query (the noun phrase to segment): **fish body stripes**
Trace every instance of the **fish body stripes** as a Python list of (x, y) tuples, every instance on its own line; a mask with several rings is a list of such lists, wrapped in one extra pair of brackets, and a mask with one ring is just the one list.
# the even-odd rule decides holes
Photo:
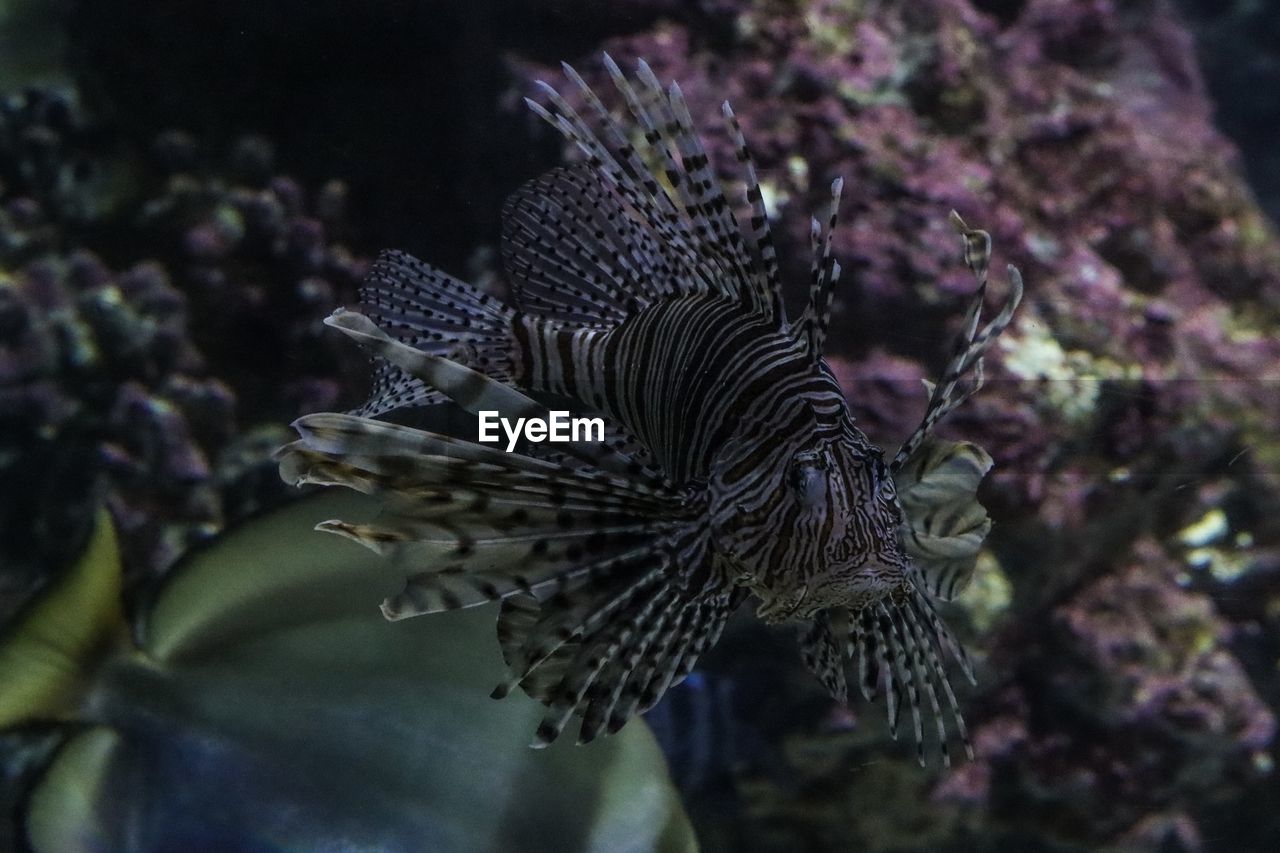
[[(722, 112), (744, 176), (748, 229), (742, 230), (712, 168), (678, 86), (663, 87), (643, 61), (630, 79), (606, 56), (603, 64), (626, 110), (619, 120), (570, 66), (564, 72), (578, 91), (581, 112), (550, 85), (529, 105), (577, 150), (581, 163), (552, 170), (516, 191), (504, 205), (502, 257), (515, 296), (512, 306), (400, 252), (382, 253), (362, 289), (361, 312), (339, 311), (327, 322), (372, 351), (378, 364), (371, 398), (353, 413), (307, 415), (296, 424), (300, 438), (279, 452), (285, 480), (340, 485), (380, 496), (386, 509), (373, 523), (326, 522), (320, 528), (413, 562), (402, 591), (382, 604), (389, 619), (501, 601), (496, 632), (510, 674), (494, 695), (519, 687), (548, 706), (536, 744), (552, 741), (576, 715), (582, 742), (617, 729), (689, 674), (737, 606), (754, 595), (761, 619), (803, 623), (802, 658), (839, 701), (847, 699), (850, 667), (864, 697), (883, 692), (893, 724), (906, 711), (921, 745), (929, 715), (943, 760), (948, 759), (946, 717), (965, 740), (958, 700), (945, 674), (949, 657), (971, 676), (968, 661), (933, 606), (965, 586), (990, 523), (974, 495), (991, 459), (979, 447), (936, 439), (935, 426), (981, 385), (983, 355), (1010, 321), (1022, 291), (1017, 271), (1010, 268), (1011, 295), (994, 318), (980, 326), (991, 239), (952, 215), (978, 286), (963, 331), (918, 427), (889, 461), (857, 428), (823, 353), (840, 267), (831, 249), (843, 183), (832, 182), (830, 209), (814, 224), (809, 306), (794, 322), (786, 317), (767, 213), (745, 138), (727, 103)], [(470, 413), (493, 410), (508, 418), (545, 416), (548, 395), (606, 421), (605, 437), (516, 452), (372, 419), (408, 407), (451, 401)]]
[(607, 413), (656, 454), (666, 473), (677, 483), (707, 480), (709, 463), (744, 419), (776, 419), (775, 404), (807, 397), (813, 410), (828, 424), (840, 423), (848, 435), (857, 434), (835, 379), (814, 371), (805, 346), (793, 336), (778, 331), (773, 321), (717, 295), (694, 295), (652, 304), (608, 329), (583, 327), (526, 315), (519, 316), (510, 361), (516, 365), (511, 378), (522, 388), (570, 397), (591, 410)]
[(573, 398), (594, 409), (602, 409), (605, 399), (599, 380), (607, 373), (604, 357), (608, 330), (570, 325), (523, 314), (517, 319), (513, 345), (513, 360), (518, 366), (513, 380), (522, 387)]

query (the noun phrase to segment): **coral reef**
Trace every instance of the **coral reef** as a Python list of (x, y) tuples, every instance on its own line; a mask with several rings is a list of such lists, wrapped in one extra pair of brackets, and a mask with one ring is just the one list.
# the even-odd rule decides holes
[[(222, 514), (215, 494), (210, 489), (210, 460), (204, 449), (224, 444), (234, 426), (232, 393), (219, 381), (202, 378), (203, 362), (188, 338), (186, 300), (158, 264), (139, 264), (115, 276), (87, 250), (36, 259), (0, 282), (0, 412), (3, 472), (6, 482), (30, 484), (25, 488), (6, 490), (0, 506), (7, 565), (26, 565), (29, 573), (54, 563), (79, 544), (79, 536), (99, 477), (109, 481), (106, 497), (123, 530), (133, 564), (163, 567), (189, 545), (193, 537), (216, 526)], [(23, 573), (12, 572), (7, 579), (15, 583)]]
[[(979, 762), (961, 768), (937, 788), (936, 796), (988, 808), (993, 821), (1018, 827), (1051, 825), (1056, 835), (1095, 846), (1134, 834), (1126, 843), (1138, 849), (1137, 837), (1153, 833), (1149, 823), (1158, 816), (1179, 815), (1177, 834), (1196, 835), (1191, 813), (1235, 784), (1263, 781), (1270, 772), (1269, 747), (1275, 733), (1276, 719), (1254, 691), (1229, 646), (1234, 629), (1218, 615), (1209, 596), (1184, 590), (1177, 582), (1182, 569), (1155, 541), (1145, 538), (1135, 545), (1131, 562), (1098, 579), (1053, 609), (1046, 632), (1017, 654), (1016, 672), (993, 697), (993, 709), (974, 737), (982, 747)], [(1019, 794), (1027, 788), (1037, 792), (1033, 809)], [(997, 649), (996, 655), (1011, 660), (1012, 653)]]
[(334, 406), (340, 385), (334, 380), (336, 362), (318, 321), (337, 305), (352, 301), (368, 262), (348, 248), (353, 235), (347, 216), (348, 189), (344, 182), (330, 179), (312, 190), (275, 168), (273, 145), (259, 136), (238, 138), (225, 162), (211, 169), (198, 144), (188, 134), (172, 131), (161, 134), (151, 145), (151, 158), (163, 179), (155, 191), (141, 202), (135, 226), (138, 238), (153, 251), (161, 251), (179, 276), (199, 322), (193, 325), (193, 338), (236, 392), (242, 406), (260, 420), (280, 422), (300, 413)]
[(6, 268), (56, 247), (63, 238), (58, 228), (83, 226), (106, 219), (118, 211), (128, 193), (130, 164), (120, 156), (109, 133), (83, 109), (77, 89), (68, 85), (53, 85), (0, 94), (0, 195), (5, 203), (0, 208), (0, 261)]
[[(768, 850), (799, 834), (820, 845), (849, 844), (849, 825), (867, 849), (970, 848), (974, 835), (1082, 848), (1113, 844), (1132, 849), (1198, 849), (1210, 803), (1237, 800), (1271, 772), (1275, 721), (1259, 694), (1273, 696), (1275, 676), (1259, 655), (1236, 656), (1242, 636), (1276, 631), (1275, 615), (1219, 613), (1216, 592), (1259, 571), (1280, 536), (1271, 514), (1277, 496), (1280, 354), (1280, 244), (1240, 176), (1236, 150), (1216, 131), (1189, 37), (1168, 3), (975, 2), (939, 0), (916, 4), (743, 0), (707, 21), (672, 20), (603, 45), (623, 65), (644, 57), (662, 79), (678, 79), (695, 116), (715, 117), (720, 99), (731, 100), (759, 166), (789, 280), (804, 282), (808, 211), (820, 209), (828, 180), (842, 174), (846, 189), (835, 249), (847, 272), (837, 303), (834, 367), (867, 431), (890, 447), (908, 432), (924, 403), (920, 379), (935, 374), (970, 285), (944, 217), (950, 207), (992, 231), (998, 260), (1017, 263), (1030, 285), (1020, 318), (988, 365), (988, 387), (949, 426), (954, 435), (979, 440), (997, 463), (984, 494), (997, 523), (987, 561), (991, 581), (974, 592), (984, 676), (972, 712), (978, 719), (979, 760), (933, 785), (881, 764), (850, 779), (833, 770), (883, 760), (864, 751), (879, 726), (861, 734), (796, 726), (795, 791), (765, 786), (733, 849)], [(1176, 532), (1222, 506), (1225, 530), (1211, 546), (1189, 546)], [(729, 177), (735, 172), (729, 141), (710, 126), (711, 155)], [(591, 58), (577, 64), (607, 94), (607, 78)], [(559, 68), (519, 65), (524, 76), (560, 80)]]
[(0, 501), (6, 571), (0, 611), (8, 611), (32, 584), (78, 548), (90, 519), (89, 504), (100, 494), (114, 513), (131, 577), (155, 574), (198, 541), (278, 492), (278, 479), (254, 473), (269, 467), (275, 424), (316, 408), (331, 407), (342, 389), (344, 370), (319, 322), (337, 302), (352, 300), (366, 263), (348, 250), (344, 184), (331, 180), (313, 191), (275, 169), (270, 145), (256, 136), (239, 139), (226, 160), (211, 158), (187, 133), (164, 132), (138, 156), (121, 157), (128, 144), (82, 109), (73, 91), (34, 89), (4, 102), (0, 120), (0, 402), (0, 471), (7, 482), (33, 484), (28, 489), (7, 489)]

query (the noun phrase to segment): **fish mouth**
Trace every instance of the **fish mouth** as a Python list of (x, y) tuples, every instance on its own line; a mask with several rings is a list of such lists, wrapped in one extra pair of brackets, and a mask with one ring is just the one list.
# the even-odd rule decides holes
[(792, 596), (779, 597), (760, 605), (757, 609), (757, 616), (769, 624), (776, 624), (796, 617), (808, 594), (808, 584), (803, 584)]

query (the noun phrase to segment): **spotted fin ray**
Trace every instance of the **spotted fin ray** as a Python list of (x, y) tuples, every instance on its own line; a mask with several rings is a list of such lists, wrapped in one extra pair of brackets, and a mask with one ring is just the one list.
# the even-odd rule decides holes
[(534, 746), (543, 746), (555, 739), (573, 714), (583, 717), (578, 742), (588, 742), (602, 731), (617, 732), (629, 718), (652, 707), (668, 688), (687, 677), (700, 654), (716, 640), (728, 616), (743, 599), (744, 592), (728, 590), (722, 582), (708, 579), (699, 585), (691, 577), (672, 582), (670, 574), (685, 562), (708, 556), (682, 550), (678, 537), (670, 537), (655, 547), (630, 554), (641, 572), (595, 577), (588, 588), (569, 589), (543, 602), (524, 594), (503, 601), (497, 631), (509, 674), (493, 695), (502, 697), (517, 683), (525, 692), (545, 702), (550, 709), (536, 735)]
[(932, 434), (935, 427), (949, 414), (980, 389), (983, 383), (983, 356), (1011, 321), (1023, 295), (1024, 285), (1019, 271), (1011, 265), (1007, 267), (1010, 284), (1010, 292), (997, 314), (986, 325), (978, 327), (987, 291), (991, 238), (986, 231), (972, 228), (953, 210), (950, 219), (963, 238), (965, 261), (978, 282), (978, 287), (966, 314), (962, 333), (956, 342), (954, 354), (948, 363), (939, 382), (932, 387), (930, 398), (921, 422), (896, 453), (890, 466), (895, 475)]
[(658, 283), (675, 279), (683, 272), (661, 251), (659, 239), (636, 212), (627, 209), (615, 190), (604, 185), (584, 166), (561, 166), (533, 180), (512, 194), (504, 204), (502, 249), (505, 268), (514, 280), (516, 297), (523, 310), (580, 325), (606, 327), (622, 321), (628, 315), (664, 295)]
[[(612, 287), (624, 279), (640, 283), (622, 302), (711, 292), (744, 303), (782, 323), (780, 287), (761, 194), (741, 131), (726, 103), (724, 113), (746, 174), (746, 199), (752, 210), (752, 226), (745, 239), (693, 124), (683, 93), (675, 83), (664, 89), (645, 61), (638, 62), (635, 80), (629, 80), (606, 53), (603, 64), (626, 104), (630, 127), (618, 123), (573, 67), (562, 66), (587, 106), (585, 117), (548, 83), (537, 84), (548, 105), (526, 98), (528, 105), (579, 150), (585, 161), (583, 166), (556, 170), (508, 202), (507, 255), (517, 260), (517, 278), (530, 284), (531, 305), (550, 298), (550, 308), (563, 307), (564, 296), (540, 289), (541, 281), (529, 273), (558, 278), (600, 298), (606, 312), (618, 305)], [(575, 228), (571, 239), (563, 240), (547, 214), (553, 205), (587, 230)]]
[(385, 555), (411, 551), (415, 559), (437, 567), (409, 574), (403, 590), (383, 603), (384, 614), (392, 619), (471, 606), (518, 592), (541, 593), (574, 585), (611, 554), (627, 550), (662, 529), (675, 508), (671, 501), (617, 477), (603, 476), (410, 428), (345, 415), (321, 414), (303, 417), (294, 425), (302, 438), (280, 451), (281, 472), (289, 481), (340, 485), (385, 496), (383, 513), (370, 522), (354, 524), (336, 520), (323, 522), (318, 529), (344, 536)]
[(802, 634), (799, 640), (802, 658), (807, 666), (818, 678), (821, 683), (838, 702), (845, 703), (848, 699), (848, 690), (845, 670), (848, 660), (845, 636), (848, 632), (848, 611), (842, 608), (821, 611)]
[[(510, 326), (516, 312), (493, 297), (403, 252), (389, 250), (381, 252), (370, 268), (360, 289), (361, 312), (397, 341), (422, 351), (467, 363), (491, 377), (508, 382), (512, 374)], [(367, 402), (353, 413), (370, 418), (395, 409), (443, 402), (445, 396), (392, 361), (378, 359), (375, 363), (372, 393)]]
[[(583, 717), (580, 740), (589, 740), (606, 727), (614, 731), (686, 675), (741, 598), (718, 576), (700, 525), (701, 507), (616, 446), (592, 441), (558, 445), (574, 464), (531, 456), (354, 415), (316, 414), (294, 423), (300, 438), (279, 451), (281, 474), (288, 482), (338, 485), (383, 496), (383, 510), (376, 519), (355, 524), (337, 520), (323, 522), (318, 528), (432, 568), (409, 573), (403, 589), (383, 602), (384, 615), (396, 619), (503, 600), (498, 631), (510, 674), (499, 695), (517, 683), (549, 707), (538, 733), (539, 746), (555, 739), (575, 713)], [(487, 406), (509, 415), (545, 415), (545, 408), (521, 392), (465, 367), (394, 340), (363, 315), (340, 311), (330, 323), (471, 412)]]

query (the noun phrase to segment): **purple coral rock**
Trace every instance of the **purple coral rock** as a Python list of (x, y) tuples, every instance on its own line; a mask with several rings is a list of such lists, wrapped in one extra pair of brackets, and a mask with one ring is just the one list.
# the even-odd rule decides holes
[(198, 225), (189, 230), (184, 238), (184, 248), (193, 259), (201, 261), (215, 261), (225, 257), (229, 254), (233, 246), (226, 238), (225, 233), (218, 229), (214, 223), (206, 222)]
[(296, 215), (304, 209), (303, 191), (300, 185), (293, 179), (286, 176), (276, 176), (270, 180), (269, 185), (270, 192), (283, 208), (288, 215)]
[(885, 446), (890, 446), (905, 439), (919, 422), (926, 407), (928, 396), (922, 380), (926, 377), (919, 364), (910, 360), (875, 351), (866, 360), (853, 362), (840, 358), (832, 358), (829, 363), (850, 405), (852, 413), (862, 429)]
[[(912, 428), (924, 404), (919, 378), (934, 379), (947, 356), (957, 317), (974, 289), (945, 216), (951, 207), (993, 235), (992, 290), (1002, 291), (1006, 262), (1020, 266), (1028, 292), (1014, 326), (986, 358), (987, 386), (948, 421), (945, 434), (978, 442), (996, 461), (981, 493), (996, 522), (989, 543), (1016, 592), (1006, 624), (988, 643), (1000, 685), (980, 685), (974, 737), (980, 760), (956, 769), (935, 793), (988, 811), (975, 819), (987, 830), (1012, 822), (1031, 834), (1089, 847), (1105, 844), (1193, 849), (1200, 842), (1198, 797), (1235, 796), (1257, 778), (1253, 761), (1271, 747), (1275, 716), (1259, 698), (1280, 688), (1270, 668), (1256, 690), (1229, 641), (1234, 630), (1208, 596), (1179, 587), (1179, 570), (1153, 540), (1178, 517), (1208, 468), (1226, 463), (1247, 516), (1273, 519), (1280, 479), (1256, 454), (1275, 460), (1280, 424), (1274, 308), (1280, 301), (1280, 246), (1239, 175), (1234, 149), (1215, 128), (1191, 40), (1167, 1), (1042, 0), (1008, 3), (933, 0), (907, 4), (802, 4), (739, 3), (739, 26), (720, 43), (689, 24), (660, 23), (604, 44), (625, 70), (644, 57), (663, 79), (678, 79), (722, 174), (739, 176), (717, 122), (717, 100), (731, 100), (767, 189), (788, 199), (773, 227), (787, 282), (805, 281), (809, 212), (821, 209), (829, 179), (844, 175), (846, 191), (833, 248), (844, 269), (828, 348), (832, 365), (862, 426), (889, 448)], [(611, 108), (622, 105), (593, 58), (574, 63)], [(517, 66), (531, 77), (563, 82), (558, 69)], [(1274, 649), (1275, 620), (1262, 630)], [(905, 848), (950, 849), (912, 840)]]
[[(1006, 809), (1028, 809), (1012, 818), (1024, 823), (1054, 814), (1054, 833), (1088, 844), (1117, 843), (1123, 837), (1145, 836), (1158, 814), (1220, 789), (1225, 780), (1249, 781), (1257, 777), (1256, 759), (1268, 749), (1276, 733), (1276, 718), (1257, 693), (1227, 644), (1231, 631), (1207, 596), (1182, 589), (1177, 580), (1178, 569), (1153, 541), (1138, 541), (1131, 560), (1078, 592), (1053, 610), (1049, 634), (1024, 652), (1022, 685), (1008, 688), (997, 697), (989, 717), (975, 729), (978, 763), (938, 788), (937, 796), (974, 802), (1001, 792), (1001, 803), (986, 801), (998, 814)], [(1024, 644), (1028, 627), (1013, 627), (1008, 636), (1021, 635)], [(1194, 834), (1195, 822), (1185, 822), (1181, 834)]]

